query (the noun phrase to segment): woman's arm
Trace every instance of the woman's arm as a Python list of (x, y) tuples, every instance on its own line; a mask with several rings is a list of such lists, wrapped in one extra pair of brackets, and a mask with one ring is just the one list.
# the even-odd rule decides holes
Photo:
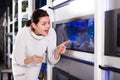
[(65, 43), (66, 45), (67, 41), (63, 42), (63, 43), (56, 47), (56, 34), (54, 30), (55, 29), (51, 29), (48, 36), (48, 51), (47, 49), (48, 54), (47, 57), (51, 64), (54, 64), (58, 62), (60, 58), (61, 55), (59, 55), (65, 53), (66, 49)]

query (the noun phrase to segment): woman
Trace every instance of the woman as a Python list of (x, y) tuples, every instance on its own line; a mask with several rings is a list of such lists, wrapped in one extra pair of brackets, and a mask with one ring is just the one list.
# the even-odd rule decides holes
[(38, 9), (34, 11), (32, 15), (31, 20), (30, 20), (26, 23), (26, 27), (23, 27), (18, 33), (16, 37), (15, 43), (13, 51), (12, 66), (14, 78), (14, 80), (37, 80), (38, 76), (41, 66), (43, 59), (43, 57), (46, 51), (47, 51), (47, 57), (50, 63), (53, 64), (57, 63), (58, 62), (60, 58), (60, 54), (61, 54), (65, 53), (66, 49), (65, 45), (67, 42), (67, 41), (61, 44), (56, 47), (56, 35), (54, 29), (53, 30), (51, 26), (50, 28), (50, 21), (48, 13), (46, 11), (39, 9)]

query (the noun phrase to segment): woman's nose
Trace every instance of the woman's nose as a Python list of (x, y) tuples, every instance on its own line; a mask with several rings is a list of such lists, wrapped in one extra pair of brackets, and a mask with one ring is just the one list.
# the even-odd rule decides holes
[(46, 26), (46, 28), (49, 28), (50, 26), (49, 22)]

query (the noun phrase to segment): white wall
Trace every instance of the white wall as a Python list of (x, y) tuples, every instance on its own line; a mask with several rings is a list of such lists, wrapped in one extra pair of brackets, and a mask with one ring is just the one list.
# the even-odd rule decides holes
[(95, 80), (93, 79), (94, 77), (94, 67), (93, 66), (82, 63), (72, 60), (69, 59), (61, 58), (60, 62), (56, 65), (56, 67), (64, 71), (69, 73), (69, 74), (74, 76), (80, 79), (81, 80)]
[(109, 5), (109, 9), (113, 9), (120, 8), (120, 0), (110, 0), (108, 1)]
[(71, 18), (83, 16), (83, 15), (94, 14), (94, 0), (76, 0), (72, 1), (69, 5), (59, 8), (55, 10), (55, 21), (58, 21), (66, 19), (70, 19)]

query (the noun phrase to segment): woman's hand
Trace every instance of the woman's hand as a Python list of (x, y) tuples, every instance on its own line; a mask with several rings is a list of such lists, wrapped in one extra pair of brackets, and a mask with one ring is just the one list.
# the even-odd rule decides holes
[(38, 63), (42, 63), (43, 57), (42, 56), (34, 55), (30, 57), (28, 57), (24, 60), (24, 64), (28, 64), (34, 61), (34, 62)]
[(41, 63), (43, 59), (43, 57), (42, 56), (34, 55), (32, 57), (33, 61), (37, 63)]
[(55, 51), (56, 51), (55, 55), (54, 56), (55, 59), (58, 59), (60, 54), (64, 54), (66, 51), (66, 46), (65, 46), (68, 42), (69, 44), (69, 40), (66, 41), (57, 46)]
[(61, 44), (56, 47), (56, 53), (59, 54), (64, 54), (66, 50), (66, 47), (63, 43)]

